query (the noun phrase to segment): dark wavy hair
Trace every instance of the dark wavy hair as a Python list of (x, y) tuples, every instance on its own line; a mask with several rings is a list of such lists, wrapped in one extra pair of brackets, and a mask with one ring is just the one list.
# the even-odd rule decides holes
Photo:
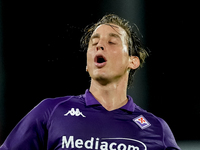
[[(145, 61), (145, 59), (148, 55), (148, 53), (142, 44), (140, 40), (137, 35), (137, 32), (133, 30), (135, 26), (131, 26), (128, 21), (114, 14), (110, 14), (103, 16), (99, 21), (91, 26), (87, 26), (84, 30), (84, 34), (81, 39), (81, 47), (85, 50), (87, 50), (89, 43), (91, 37), (94, 31), (99, 25), (104, 24), (109, 24), (111, 23), (117, 25), (121, 27), (126, 31), (127, 35), (127, 40), (129, 52), (129, 56), (136, 56), (139, 58), (140, 62), (140, 67), (138, 68), (143, 67), (142, 66)], [(133, 75), (134, 77), (135, 71), (139, 68), (135, 69), (131, 69), (129, 73), (128, 84), (128, 86), (129, 88), (133, 81)]]

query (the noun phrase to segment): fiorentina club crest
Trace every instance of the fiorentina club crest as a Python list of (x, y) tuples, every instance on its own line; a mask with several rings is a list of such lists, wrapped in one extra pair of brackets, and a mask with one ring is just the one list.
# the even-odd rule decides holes
[(141, 115), (137, 117), (132, 120), (142, 129), (144, 129), (150, 126), (151, 125), (143, 115)]

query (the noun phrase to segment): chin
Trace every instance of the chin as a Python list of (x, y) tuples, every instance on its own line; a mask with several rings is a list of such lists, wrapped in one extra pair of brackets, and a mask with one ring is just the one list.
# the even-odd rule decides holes
[(98, 81), (100, 84), (105, 85), (108, 83), (109, 83), (110, 80), (109, 79), (105, 74), (97, 74), (93, 76), (92, 75), (92, 79)]
[(106, 78), (98, 78), (94, 80), (98, 81), (101, 85), (107, 85), (109, 82), (110, 81)]
[(103, 78), (102, 79), (107, 77), (107, 75), (106, 71), (104, 71), (100, 69), (100, 71), (98, 68), (96, 71), (95, 69), (92, 73), (92, 74), (91, 78), (93, 76), (95, 78), (101, 78), (99, 79)]

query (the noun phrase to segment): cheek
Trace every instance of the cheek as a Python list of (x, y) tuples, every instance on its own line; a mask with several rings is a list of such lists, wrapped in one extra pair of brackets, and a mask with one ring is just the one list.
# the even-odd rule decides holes
[(88, 49), (87, 54), (87, 66), (90, 66), (93, 61), (93, 55), (92, 51)]
[(114, 61), (118, 62), (122, 64), (127, 63), (127, 61), (129, 58), (128, 51), (126, 47), (123, 47), (114, 52), (113, 53), (111, 56), (113, 57)]
[(124, 43), (122, 51), (123, 62), (126, 63), (128, 62), (129, 58), (128, 48)]
[(118, 71), (123, 73), (128, 69), (129, 61), (129, 57), (127, 53), (123, 52), (122, 52), (120, 56), (118, 57), (118, 61), (114, 62), (116, 63), (116, 66)]

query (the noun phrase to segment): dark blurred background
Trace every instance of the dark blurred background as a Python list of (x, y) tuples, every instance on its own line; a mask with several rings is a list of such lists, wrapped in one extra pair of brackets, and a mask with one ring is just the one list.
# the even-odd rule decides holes
[(105, 14), (114, 13), (130, 21), (131, 24), (135, 23), (140, 30), (139, 35), (146, 47), (151, 51), (150, 56), (146, 61), (145, 66), (137, 72), (134, 81), (134, 86), (127, 91), (132, 96), (136, 104), (162, 118), (168, 123), (175, 137), (179, 144), (184, 150), (192, 144), (200, 142), (200, 132), (199, 123), (200, 115), (199, 74), (199, 20), (198, 1), (195, 3), (191, 1), (162, 1), (156, 0), (152, 1), (142, 0), (115, 0), (61, 1), (12, 1), (0, 0), (0, 144), (2, 144), (6, 137), (13, 128), (20, 120), (26, 114), (43, 99), (49, 97), (58, 97), (68, 95), (76, 95), (83, 94), (90, 85), (90, 80), (89, 75), (85, 72), (86, 60), (86, 54), (80, 47), (80, 39), (83, 34), (83, 30), (86, 26), (96, 22)]

